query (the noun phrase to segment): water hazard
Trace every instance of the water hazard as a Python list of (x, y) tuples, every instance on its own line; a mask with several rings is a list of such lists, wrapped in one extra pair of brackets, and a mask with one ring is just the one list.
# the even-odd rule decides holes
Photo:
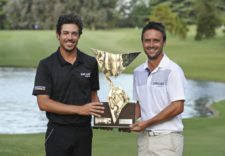
[[(45, 132), (47, 120), (44, 112), (39, 111), (36, 101), (36, 97), (32, 96), (32, 91), (36, 69), (12, 68), (0, 68), (0, 90), (1, 88), (0, 97), (0, 133), (8, 133), (12, 134), (27, 133), (34, 133)], [(199, 116), (205, 116), (210, 115), (210, 112), (205, 106), (217, 101), (225, 99), (225, 84), (223, 83), (199, 81), (188, 80), (187, 99), (185, 103), (185, 110), (183, 114), (183, 118), (189, 118)], [(132, 100), (132, 74), (123, 74), (117, 78), (111, 80), (118, 86), (123, 88)], [(108, 83), (103, 75), (104, 74), (100, 74), (100, 87), (102, 89), (98, 92), (101, 101), (105, 101), (109, 90)]]

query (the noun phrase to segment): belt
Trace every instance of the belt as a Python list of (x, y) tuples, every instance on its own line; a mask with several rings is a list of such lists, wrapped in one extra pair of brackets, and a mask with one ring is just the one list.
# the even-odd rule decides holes
[(182, 134), (182, 132), (178, 131), (162, 131), (158, 132), (158, 131), (147, 130), (145, 131), (148, 135), (149, 136), (156, 136), (169, 134), (174, 133), (178, 134)]
[(89, 123), (77, 123), (67, 124), (57, 123), (49, 121), (48, 124), (49, 125), (55, 126), (66, 127), (91, 127), (91, 124)]

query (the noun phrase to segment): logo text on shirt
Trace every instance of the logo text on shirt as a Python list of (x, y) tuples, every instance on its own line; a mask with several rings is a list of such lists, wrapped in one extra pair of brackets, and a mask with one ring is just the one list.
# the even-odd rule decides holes
[(154, 82), (151, 84), (156, 85), (158, 85), (161, 86), (166, 84), (163, 82)]
[(46, 90), (46, 87), (44, 86), (36, 86), (35, 85), (34, 90), (40, 90), (38, 91), (42, 90), (40, 91)]
[(86, 78), (90, 78), (91, 74), (92, 73), (80, 73), (80, 75)]

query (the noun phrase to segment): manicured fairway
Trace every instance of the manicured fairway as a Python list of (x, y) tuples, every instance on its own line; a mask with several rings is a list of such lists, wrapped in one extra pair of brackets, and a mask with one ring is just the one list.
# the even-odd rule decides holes
[[(214, 38), (196, 42), (194, 39), (194, 29), (192, 26), (186, 40), (182, 40), (175, 36), (169, 35), (165, 50), (167, 55), (180, 65), (189, 79), (219, 81), (225, 82), (225, 36), (218, 30), (219, 35)], [(25, 67), (36, 67), (40, 59), (45, 57), (54, 51), (58, 45), (54, 31), (0, 31), (0, 66)], [(184, 133), (185, 139), (184, 156), (225, 156), (225, 101), (221, 101), (211, 106), (219, 113), (215, 117), (184, 119), (185, 128)], [(90, 48), (100, 49), (117, 53), (121, 53), (133, 51), (141, 51), (142, 53), (129, 67), (126, 72), (131, 73), (134, 68), (146, 59), (141, 46), (140, 37), (141, 29), (115, 29), (117, 30), (95, 31), (85, 30), (79, 43), (79, 48), (92, 55)], [(116, 131), (95, 130), (93, 140), (93, 156), (136, 156), (136, 133), (124, 133)], [(44, 156), (44, 134), (25, 134), (11, 135), (0, 134), (0, 156)]]
[[(200, 41), (194, 41), (194, 27), (191, 27), (187, 39), (183, 40), (177, 37), (168, 34), (168, 38), (165, 49), (167, 55), (176, 62), (183, 68), (186, 75), (189, 79), (204, 80), (221, 81), (225, 82), (225, 38), (223, 33), (218, 30), (218, 36), (212, 39), (208, 39)], [(57, 49), (58, 43), (54, 31), (0, 31), (0, 66), (9, 66), (36, 67), (40, 59), (45, 57)], [(131, 73), (135, 67), (145, 61), (146, 57), (142, 49), (140, 38), (141, 33), (141, 29), (116, 29), (114, 30), (104, 30), (94, 31), (84, 30), (79, 43), (79, 48), (84, 51), (92, 55), (91, 48), (100, 49), (116, 53), (122, 53), (134, 51), (141, 51), (142, 53), (128, 68), (125, 72)]]
[[(225, 142), (225, 101), (222, 101), (213, 105), (213, 108), (217, 110), (220, 113), (214, 117), (205, 118), (201, 118), (185, 119), (184, 122), (185, 128), (184, 133), (185, 141), (184, 152), (184, 156), (224, 156), (225, 150), (224, 146)], [(136, 133), (124, 133), (116, 131), (96, 130), (95, 128), (94, 132), (93, 143), (93, 156), (136, 156), (136, 150), (137, 152), (136, 143)], [(6, 135), (0, 134), (0, 156), (44, 156), (44, 134), (36, 134), (14, 135)]]

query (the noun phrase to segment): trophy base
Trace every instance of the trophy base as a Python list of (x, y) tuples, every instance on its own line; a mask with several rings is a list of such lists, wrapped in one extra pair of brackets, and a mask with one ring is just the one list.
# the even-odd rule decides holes
[(104, 114), (101, 115), (101, 117), (94, 117), (94, 123), (93, 127), (100, 128), (129, 128), (131, 124), (133, 124), (135, 121), (135, 103), (130, 103), (126, 104), (124, 108), (122, 110), (120, 114), (118, 119), (117, 119), (116, 123), (113, 123), (113, 121), (110, 109), (108, 102), (103, 102), (103, 106), (105, 107)]

